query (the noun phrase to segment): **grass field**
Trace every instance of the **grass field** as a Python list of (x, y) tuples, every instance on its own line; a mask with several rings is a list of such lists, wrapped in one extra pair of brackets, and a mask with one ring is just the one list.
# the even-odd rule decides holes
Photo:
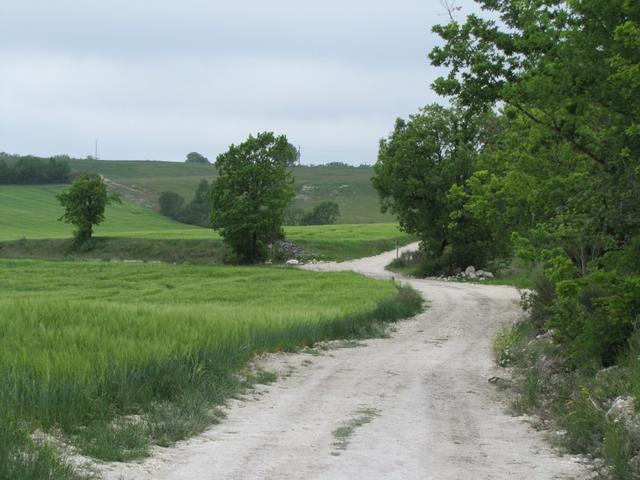
[[(350, 273), (317, 273), (286, 269), (91, 262), (53, 262), (26, 260), (0, 260), (0, 478), (43, 478), (42, 472), (55, 472), (54, 478), (74, 478), (64, 466), (57, 463), (50, 448), (34, 448), (26, 433), (39, 429), (74, 443), (84, 453), (97, 458), (123, 460), (146, 455), (150, 444), (167, 445), (198, 432), (216, 419), (215, 406), (245, 386), (236, 374), (256, 352), (286, 350), (325, 339), (356, 337), (376, 332), (376, 322), (393, 320), (414, 314), (422, 303), (412, 291), (400, 290), (390, 282), (376, 281)], [(255, 381), (268, 380), (269, 376), (258, 372)], [(18, 448), (27, 455), (15, 455)]]
[[(157, 200), (162, 191), (174, 191), (189, 200), (201, 179), (213, 180), (216, 175), (215, 169), (212, 165), (187, 164), (183, 162), (76, 160), (68, 162), (74, 171), (85, 171), (102, 174), (112, 182), (111, 186), (132, 201), (154, 209), (158, 209)], [(339, 204), (341, 215), (338, 223), (352, 224), (393, 222), (393, 216), (380, 213), (378, 197), (370, 182), (373, 172), (371, 168), (348, 168), (336, 166), (326, 167), (316, 167), (302, 166), (294, 168), (296, 194), (295, 207), (308, 209), (323, 201), (332, 200)]]
[[(126, 201), (121, 205), (108, 206), (105, 222), (96, 228), (95, 233), (99, 241), (97, 255), (92, 257), (88, 251), (84, 253), (91, 258), (154, 259), (176, 261), (181, 259), (191, 261), (220, 261), (223, 253), (219, 237), (213, 230), (178, 223), (140, 205)], [(68, 187), (64, 186), (1, 186), (0, 191), (0, 241), (67, 239), (72, 236), (73, 226), (57, 221), (64, 211), (54, 196)], [(297, 227), (285, 227), (287, 238), (297, 243), (321, 260), (340, 260), (371, 255), (393, 248), (396, 241), (402, 244), (410, 242), (412, 237), (400, 232), (394, 223), (380, 224), (336, 225)], [(28, 242), (24, 241), (0, 248), (0, 256), (23, 256), (41, 258), (56, 258), (79, 254), (71, 252), (69, 242)], [(193, 250), (194, 255), (185, 257), (178, 254), (178, 249), (185, 251)], [(166, 242), (153, 244), (152, 240), (162, 240)], [(148, 255), (156, 250), (157, 256)]]

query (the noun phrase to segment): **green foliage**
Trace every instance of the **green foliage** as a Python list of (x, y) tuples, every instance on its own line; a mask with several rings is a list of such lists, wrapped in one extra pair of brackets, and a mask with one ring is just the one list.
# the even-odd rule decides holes
[(8, 183), (11, 173), (11, 171), (5, 160), (2, 158), (0, 158), (0, 184), (3, 184)]
[(195, 152), (192, 152), (188, 153), (185, 161), (186, 163), (205, 164), (210, 164), (209, 160), (204, 156), (199, 153)]
[(596, 367), (602, 365), (611, 366), (628, 345), (628, 340), (639, 324), (640, 318), (640, 276), (619, 277), (614, 272), (595, 272), (587, 276), (576, 279), (559, 282), (557, 286), (557, 297), (552, 309), (552, 314), (545, 325), (555, 330), (556, 336), (566, 347), (566, 351), (575, 365), (584, 365), (594, 361)]
[(178, 221), (181, 217), (185, 202), (184, 198), (178, 194), (174, 192), (162, 192), (160, 196), (158, 201), (160, 209), (160, 213), (173, 219)]
[(294, 153), (285, 136), (277, 136), (268, 132), (252, 136), (240, 145), (231, 145), (227, 152), (218, 156), (215, 164), (219, 175), (211, 188), (211, 224), (232, 248), (240, 262), (254, 263), (265, 259), (267, 254), (267, 243), (284, 236), (282, 227), (287, 206), (294, 196), (293, 177), (289, 165), (294, 159)]
[(60, 193), (57, 198), (66, 211), (59, 220), (76, 225), (75, 238), (77, 244), (81, 244), (91, 239), (93, 232), (93, 227), (103, 222), (105, 207), (113, 202), (121, 202), (119, 195), (108, 193), (106, 185), (101, 177), (83, 174), (74, 181), (68, 192)]
[[(552, 208), (560, 205), (563, 196), (570, 201), (552, 221), (562, 232), (556, 232), (572, 244), (568, 254), (585, 273), (588, 260), (602, 254), (611, 242), (620, 244), (639, 232), (640, 218), (636, 213), (640, 204), (637, 169), (640, 156), (640, 100), (635, 62), (640, 54), (640, 42), (637, 35), (638, 9), (633, 2), (618, 0), (607, 2), (557, 2), (528, 0), (524, 2), (482, 1), (477, 2), (501, 18), (503, 25), (471, 15), (463, 25), (456, 22), (434, 28), (447, 43), (431, 52), (433, 64), (452, 67), (448, 76), (437, 81), (435, 87), (438, 92), (450, 95), (471, 108), (483, 110), (502, 102), (507, 105), (506, 113), (527, 126), (520, 144), (538, 161), (552, 166), (550, 170), (538, 165), (542, 177), (552, 174), (548, 185), (559, 195), (542, 196)], [(534, 223), (546, 221), (549, 215), (535, 218)], [(517, 176), (526, 170), (518, 165)], [(513, 146), (506, 151), (513, 153), (517, 148)]]
[(182, 215), (182, 220), (184, 223), (206, 227), (210, 226), (210, 215), (211, 211), (210, 202), (211, 204), (210, 191), (211, 187), (206, 179), (202, 179), (195, 192), (194, 197), (191, 201), (185, 208)]
[(322, 225), (335, 224), (339, 217), (340, 213), (338, 204), (331, 201), (323, 202), (317, 205), (309, 212), (303, 215), (300, 221), (300, 225)]
[(401, 227), (409, 233), (418, 235), (425, 251), (425, 259), (431, 262), (426, 268), (427, 272), (451, 271), (471, 264), (482, 265), (487, 257), (487, 250), (493, 243), (488, 230), (466, 213), (460, 201), (459, 185), (463, 184), (472, 175), (480, 147), (485, 140), (480, 139), (482, 119), (465, 115), (461, 109), (432, 105), (422, 109), (419, 114), (411, 116), (408, 121), (398, 119), (390, 138), (381, 140), (378, 159), (374, 167), (375, 175), (371, 182), (380, 194), (383, 213), (389, 211), (398, 217)]
[(524, 356), (524, 351), (527, 344), (533, 336), (534, 330), (531, 323), (524, 321), (503, 328), (494, 341), (494, 351), (498, 365), (502, 367), (512, 367), (517, 365), (522, 366), (525, 364), (526, 360)]
[(193, 199), (185, 205), (185, 199), (175, 192), (163, 192), (160, 196), (158, 200), (160, 208), (160, 213), (182, 223), (206, 227), (210, 226), (210, 185), (206, 179), (202, 179), (198, 185)]
[[(481, 0), (477, 2), (494, 16), (487, 20), (471, 14), (463, 24), (455, 21), (434, 29), (446, 42), (431, 52), (433, 65), (450, 67), (449, 75), (433, 84), (437, 92), (451, 96), (471, 111), (487, 111), (503, 103), (498, 139), (480, 155), (475, 172), (460, 186), (453, 188), (454, 195), (475, 220), (492, 231), (492, 237), (500, 243), (512, 240), (517, 255), (545, 263), (545, 274), (551, 282), (534, 296), (535, 323), (554, 328), (575, 363), (611, 364), (626, 344), (636, 321), (635, 306), (624, 300), (634, 292), (634, 279), (640, 270), (623, 266), (636, 264), (628, 248), (640, 232), (640, 184), (638, 179), (640, 107), (636, 61), (640, 54), (637, 5), (621, 0), (609, 2), (559, 2), (528, 0), (519, 3)], [(554, 285), (553, 295), (547, 286)]]
[[(5, 184), (28, 184), (68, 183), (70, 176), (70, 169), (67, 156), (58, 156), (45, 159), (33, 156), (23, 156), (11, 155), (0, 153), (0, 185)], [(11, 162), (7, 164), (7, 160)]]

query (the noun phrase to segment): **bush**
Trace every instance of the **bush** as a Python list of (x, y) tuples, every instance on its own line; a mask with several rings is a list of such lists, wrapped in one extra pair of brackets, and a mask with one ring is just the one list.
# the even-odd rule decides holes
[(160, 213), (171, 218), (175, 220), (180, 220), (184, 206), (185, 201), (183, 197), (178, 194), (174, 192), (166, 191), (167, 192), (162, 192), (159, 198)]
[(547, 326), (555, 330), (557, 340), (565, 346), (567, 353), (575, 365), (591, 364), (595, 367), (613, 365), (618, 355), (624, 351), (640, 319), (640, 276), (620, 277), (614, 273), (598, 271), (582, 278), (560, 282), (557, 287), (557, 299), (551, 309), (552, 313), (547, 322)]
[(185, 199), (177, 193), (168, 191), (161, 194), (159, 200), (160, 212), (164, 215), (169, 217), (179, 222), (191, 225), (210, 227), (209, 217), (211, 208), (209, 199), (210, 189), (210, 185), (206, 179), (202, 179), (199, 184), (194, 194), (194, 198), (186, 205)]
[(534, 288), (532, 292), (523, 292), (521, 304), (524, 310), (529, 312), (530, 317), (530, 321), (538, 331), (543, 331), (547, 320), (551, 315), (551, 309), (556, 298), (554, 283), (547, 277), (543, 275), (538, 275), (534, 281)]
[(209, 159), (199, 153), (195, 152), (190, 152), (187, 156), (185, 161), (186, 163), (205, 164), (210, 164), (210, 163)]
[(301, 225), (322, 225), (335, 224), (340, 214), (339, 210), (339, 206), (337, 203), (330, 201), (320, 203), (309, 212), (303, 215), (301, 219)]

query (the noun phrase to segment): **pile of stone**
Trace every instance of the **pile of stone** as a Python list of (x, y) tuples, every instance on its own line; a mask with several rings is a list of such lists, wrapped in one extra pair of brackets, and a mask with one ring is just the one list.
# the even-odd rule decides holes
[(476, 270), (474, 266), (468, 266), (462, 275), (469, 279), (494, 279), (494, 274), (488, 271), (480, 270)]
[(447, 281), (459, 281), (478, 280), (483, 281), (487, 279), (493, 279), (495, 275), (491, 272), (483, 270), (476, 270), (474, 266), (468, 266), (464, 272), (460, 272), (455, 275), (451, 276), (443, 276), (437, 277), (438, 280)]
[[(301, 247), (290, 241), (280, 240), (273, 243), (272, 248), (273, 248), (272, 255), (273, 263), (283, 263), (287, 265), (294, 266), (301, 265), (307, 263), (311, 263), (313, 264), (318, 263), (313, 254), (304, 251)], [(272, 263), (270, 260), (266, 263)]]
[(290, 241), (280, 240), (273, 243), (273, 254), (276, 259), (296, 259), (300, 260), (305, 257), (305, 253), (303, 249), (294, 243)]

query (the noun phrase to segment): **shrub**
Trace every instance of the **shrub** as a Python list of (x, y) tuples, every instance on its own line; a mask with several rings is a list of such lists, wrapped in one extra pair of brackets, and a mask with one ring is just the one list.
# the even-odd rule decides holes
[(557, 339), (566, 346), (567, 353), (575, 365), (590, 363), (595, 367), (602, 365), (608, 366), (614, 364), (616, 358), (625, 348), (640, 318), (640, 276), (620, 277), (614, 273), (598, 271), (582, 278), (560, 282), (557, 287), (557, 299), (552, 308), (552, 313), (547, 322), (547, 326), (555, 330)]
[(330, 201), (320, 203), (309, 212), (303, 215), (301, 221), (301, 225), (320, 225), (335, 224), (340, 214), (339, 210), (339, 206), (337, 203)]
[(164, 215), (174, 219), (175, 220), (180, 220), (184, 206), (185, 201), (183, 197), (178, 194), (174, 192), (167, 191), (161, 193), (159, 200), (160, 212)]

